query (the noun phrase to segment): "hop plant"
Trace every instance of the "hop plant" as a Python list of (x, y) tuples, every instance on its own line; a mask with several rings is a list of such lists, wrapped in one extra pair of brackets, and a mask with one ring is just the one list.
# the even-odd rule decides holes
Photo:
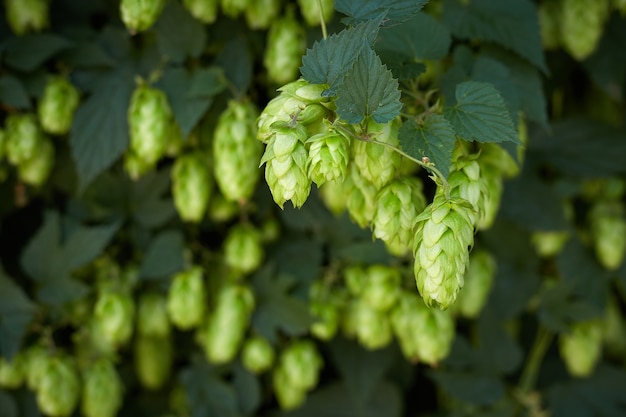
[(280, 12), (281, 0), (257, 0), (251, 2), (245, 10), (245, 18), (249, 28), (256, 29), (265, 29), (269, 28), (272, 22), (276, 19)]
[(560, 0), (560, 35), (563, 46), (576, 60), (581, 61), (585, 59), (594, 52), (602, 35), (603, 31), (604, 25), (609, 15), (609, 4), (608, 0)]
[(256, 139), (255, 121), (259, 115), (253, 103), (231, 100), (227, 109), (221, 114), (215, 129), (213, 144), (214, 164), (214, 173), (216, 182), (225, 198), (232, 201), (246, 201), (252, 196), (260, 174), (257, 163), (262, 153), (262, 145)]
[(196, 266), (184, 271), (177, 273), (173, 278), (167, 296), (166, 306), (168, 315), (172, 323), (181, 330), (188, 330), (199, 326), (204, 318), (205, 310), (206, 289), (201, 268)]
[(172, 130), (172, 113), (165, 92), (141, 83), (135, 89), (132, 95), (128, 111), (128, 117), (130, 140), (130, 149), (141, 162), (147, 167), (152, 168), (161, 157), (165, 154)]
[(18, 172), (19, 178), (25, 183), (37, 187), (42, 186), (48, 178), (55, 162), (55, 148), (50, 138), (43, 136), (40, 140), (37, 153), (36, 153), (30, 158), (21, 162), (18, 166)]
[(207, 158), (202, 151), (197, 150), (189, 153), (178, 156), (171, 171), (172, 183), (172, 192), (175, 206), (181, 219), (187, 222), (197, 223), (201, 221), (207, 209), (211, 195), (211, 172)]
[(193, 17), (203, 23), (208, 24), (214, 23), (217, 17), (218, 9), (220, 4), (220, 0), (183, 0), (183, 4)]
[(273, 347), (268, 340), (260, 336), (256, 336), (246, 340), (242, 349), (242, 364), (251, 372), (257, 374), (262, 373), (270, 369), (274, 362), (275, 354)]
[(308, 135), (303, 126), (299, 124), (292, 125), (282, 122), (273, 123), (274, 134), (270, 139), (260, 164), (266, 164), (265, 171), (265, 178), (272, 194), (274, 200), (282, 209), (286, 201), (291, 200), (294, 207), (298, 208), (302, 206), (308, 198), (311, 187), (311, 181), (307, 174), (307, 162), (308, 156), (304, 144)]
[(26, 361), (23, 353), (19, 352), (10, 359), (0, 358), (0, 387), (8, 389), (15, 389), (20, 387), (24, 382), (26, 378)]
[(36, 392), (36, 399), (40, 410), (47, 415), (55, 417), (67, 417), (71, 415), (77, 406), (80, 398), (81, 390), (81, 382), (75, 365), (71, 358), (64, 356), (55, 356), (49, 358), (46, 362), (41, 372), (41, 379), (38, 384)]
[(119, 346), (125, 344), (131, 337), (133, 330), (133, 324), (135, 313), (135, 306), (132, 298), (129, 294), (120, 292), (104, 292), (99, 295), (94, 308), (94, 317), (98, 330), (105, 340), (113, 346)]
[(475, 250), (470, 254), (469, 263), (464, 279), (464, 287), (460, 292), (457, 300), (458, 310), (463, 316), (470, 318), (476, 318), (484, 307), (488, 295), (491, 290), (496, 270), (496, 260), (487, 250)]
[(559, 351), (569, 373), (574, 376), (579, 377), (585, 377), (590, 375), (594, 369), (601, 356), (602, 350), (602, 323), (598, 320), (594, 319), (575, 323), (570, 329), (569, 332), (560, 334), (558, 343)]
[(163, 387), (168, 380), (171, 372), (173, 357), (173, 352), (172, 341), (169, 336), (165, 337), (139, 335), (135, 340), (134, 351), (134, 361), (136, 374), (142, 386), (150, 390), (157, 390)]
[(414, 267), (414, 272), (418, 289), (428, 307), (434, 305), (442, 309), (449, 307), (456, 299), (457, 295), (463, 284), (463, 279), (469, 260), (469, 249), (474, 243), (474, 226), (475, 212), (470, 203), (465, 200), (457, 198), (447, 199), (439, 193), (432, 202), (416, 219), (414, 246), (413, 247), (415, 260)]
[(38, 104), (38, 116), (40, 124), (44, 131), (51, 134), (62, 135), (69, 132), (73, 119), (74, 113), (79, 103), (80, 97), (79, 91), (65, 77), (59, 76), (54, 76), (48, 80), (44, 89), (43, 94)]
[(393, 180), (379, 191), (376, 197), (372, 223), (373, 235), (384, 242), (391, 253), (400, 256), (405, 254), (411, 247), (413, 236), (412, 230), (415, 219), (423, 210), (427, 203), (422, 191), (422, 183), (419, 179), (411, 177), (409, 178), (397, 178)]
[(261, 234), (255, 227), (247, 223), (241, 223), (230, 228), (224, 242), (224, 257), (225, 263), (235, 270), (245, 274), (252, 272), (259, 268), (263, 260), (264, 252)]
[(5, 0), (6, 19), (11, 29), (16, 35), (20, 36), (30, 32), (38, 32), (49, 26), (49, 0)]
[[(318, 188), (320, 198), (324, 204), (333, 214), (338, 215), (347, 210), (347, 198), (345, 191), (347, 188), (345, 183), (351, 183), (347, 179), (343, 182), (337, 181), (328, 181)], [(347, 178), (349, 177), (350, 169), (348, 166)]]
[[(300, 11), (307, 25), (312, 26), (320, 26), (322, 19), (325, 23), (331, 20), (334, 13), (334, 0), (325, 0), (321, 1), (317, 0), (298, 0)], [(320, 5), (322, 9), (320, 12)]]
[(204, 336), (202, 340), (204, 349), (208, 360), (213, 363), (220, 364), (232, 361), (236, 356), (244, 338), (251, 314), (254, 308), (254, 294), (247, 286), (233, 284), (227, 284), (218, 292), (214, 310), (207, 323)]
[(39, 150), (40, 145), (45, 141), (45, 137), (39, 126), (35, 115), (30, 113), (24, 113), (22, 114), (12, 114), (8, 116), (5, 121), (6, 131), (6, 155), (9, 162), (14, 165), (19, 165), (33, 159)]
[(153, 26), (163, 10), (165, 4), (165, 0), (121, 0), (120, 5), (120, 15), (123, 22), (131, 34), (142, 32)]
[(622, 263), (626, 254), (626, 218), (624, 215), (624, 206), (620, 201), (606, 200), (602, 199), (595, 202), (592, 206), (588, 214), (592, 240), (596, 255), (600, 263), (606, 268), (610, 270), (616, 270)]
[(301, 58), (305, 51), (306, 47), (306, 35), (304, 29), (290, 13), (275, 20), (270, 27), (267, 39), (267, 44), (263, 59), (263, 64), (267, 72), (268, 77), (271, 81), (281, 85), (293, 80), (297, 77), (301, 62)]
[(312, 136), (306, 141), (309, 145), (308, 162), (308, 175), (311, 180), (319, 186), (323, 185), (326, 181), (343, 181), (346, 173), (350, 156), (350, 140), (337, 132), (330, 131)]
[(82, 412), (85, 417), (116, 417), (121, 406), (123, 399), (123, 383), (112, 361), (106, 358), (101, 358), (87, 367), (82, 373), (83, 389), (81, 400), (81, 408)]
[(150, 336), (165, 337), (169, 335), (171, 327), (167, 311), (167, 302), (166, 297), (158, 293), (152, 292), (145, 292), (140, 295), (138, 303), (137, 322), (137, 330), (140, 335)]

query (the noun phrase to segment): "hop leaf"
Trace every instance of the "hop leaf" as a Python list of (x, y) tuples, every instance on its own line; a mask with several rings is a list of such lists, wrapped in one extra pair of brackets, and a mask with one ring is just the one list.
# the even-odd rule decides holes
[(69, 132), (73, 119), (74, 113), (79, 103), (80, 96), (78, 90), (64, 77), (56, 76), (50, 78), (47, 82), (41, 99), (38, 104), (38, 113), (39, 121), (44, 131), (51, 134), (61, 135)]

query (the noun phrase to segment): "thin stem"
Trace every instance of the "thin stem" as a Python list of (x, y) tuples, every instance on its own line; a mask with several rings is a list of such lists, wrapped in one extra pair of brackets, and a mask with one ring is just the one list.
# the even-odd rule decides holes
[(321, 27), (322, 31), (323, 39), (327, 39), (327, 31), (326, 24), (324, 18), (324, 12), (323, 7), (322, 0), (317, 0), (320, 18)]
[(528, 394), (534, 389), (543, 357), (544, 357), (552, 341), (554, 336), (553, 332), (540, 325), (538, 329), (530, 352), (520, 378), (518, 385), (518, 387), (522, 394)]

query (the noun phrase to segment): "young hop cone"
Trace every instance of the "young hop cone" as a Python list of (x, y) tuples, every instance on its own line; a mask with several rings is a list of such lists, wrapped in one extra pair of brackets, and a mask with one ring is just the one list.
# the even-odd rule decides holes
[(41, 144), (45, 141), (45, 137), (37, 122), (36, 115), (29, 113), (24, 113), (20, 114), (16, 113), (7, 116), (5, 120), (6, 133), (5, 142), (7, 160), (13, 165), (19, 165), (28, 161), (35, 157)]
[(458, 156), (453, 164), (454, 166), (449, 175), (448, 180), (450, 187), (450, 195), (468, 201), (474, 208), (474, 213), (470, 214), (472, 218), (472, 224), (478, 227), (479, 224), (490, 224), (485, 220), (486, 210), (486, 203), (489, 197), (489, 190), (487, 182), (483, 178), (481, 167), (478, 162), (475, 156)]
[(386, 311), (378, 310), (372, 307), (363, 300), (359, 299), (354, 299), (348, 306), (343, 316), (343, 331), (345, 336), (350, 337), (355, 337), (362, 346), (369, 350), (375, 350), (383, 348), (391, 343), (393, 336), (389, 317)]
[(343, 181), (346, 173), (350, 156), (350, 140), (339, 133), (333, 131), (329, 131), (324, 133), (320, 133), (309, 138), (306, 142), (309, 144), (308, 163), (308, 176), (318, 187), (329, 181)]
[(30, 32), (38, 32), (49, 26), (49, 0), (4, 0), (7, 21), (11, 29), (16, 35), (20, 36)]
[(172, 339), (168, 336), (164, 337), (138, 335), (135, 340), (134, 351), (134, 358), (135, 370), (140, 383), (145, 388), (151, 390), (157, 390), (163, 387), (169, 379), (172, 367), (173, 353)]
[[(327, 23), (331, 20), (334, 13), (334, 0), (298, 0), (300, 11), (307, 25), (312, 26), (320, 26), (322, 19)], [(322, 9), (320, 14), (320, 4)]]
[(272, 126), (274, 132), (269, 141), (260, 164), (266, 164), (265, 171), (265, 178), (272, 194), (274, 200), (282, 209), (286, 201), (291, 200), (294, 207), (299, 208), (305, 203), (309, 195), (311, 187), (311, 181), (307, 174), (307, 166), (308, 154), (304, 145), (308, 134), (301, 124), (292, 125), (284, 122), (275, 122)]
[(276, 19), (280, 12), (280, 9), (282, 5), (282, 0), (255, 0), (250, 2), (245, 11), (245, 17), (248, 27), (252, 29), (268, 29), (273, 21)]
[(193, 17), (201, 22), (205, 24), (209, 24), (214, 23), (217, 17), (220, 0), (183, 0), (183, 4)]
[(377, 187), (371, 182), (362, 176), (355, 163), (350, 163), (348, 167), (348, 175), (342, 185), (344, 196), (347, 196), (346, 205), (350, 218), (362, 228), (367, 227), (373, 219), (376, 209), (376, 197), (378, 193)]
[(11, 389), (17, 389), (24, 383), (26, 376), (26, 361), (24, 353), (19, 352), (10, 359), (0, 357), (0, 388)]
[(422, 212), (426, 205), (426, 199), (422, 191), (422, 183), (420, 179), (413, 177), (408, 178), (398, 178), (393, 180), (379, 191), (376, 197), (375, 207), (372, 222), (373, 235), (384, 242), (391, 253), (398, 256), (402, 256), (410, 250), (413, 238), (413, 227), (416, 217)]
[(624, 214), (624, 207), (622, 201), (602, 200), (598, 200), (592, 206), (589, 212), (589, 221), (592, 240), (596, 255), (600, 264), (609, 270), (616, 270), (622, 263), (626, 254), (626, 218)]
[(301, 62), (301, 58), (306, 49), (306, 35), (304, 27), (294, 18), (293, 14), (287, 14), (275, 20), (270, 27), (267, 39), (267, 44), (263, 59), (263, 63), (270, 81), (280, 85), (287, 83), (297, 78)]
[(82, 412), (85, 417), (115, 417), (121, 407), (123, 398), (123, 383), (112, 361), (106, 358), (101, 358), (85, 369), (82, 374), (83, 386), (83, 390), (81, 400), (81, 408)]
[(251, 273), (259, 268), (264, 258), (264, 251), (261, 233), (253, 225), (246, 223), (241, 223), (231, 227), (228, 232), (223, 244), (224, 252), (224, 260), (226, 264), (235, 270), (245, 274)]
[(38, 104), (38, 113), (39, 121), (44, 131), (51, 134), (62, 135), (69, 132), (73, 119), (74, 113), (79, 103), (80, 95), (79, 91), (65, 77), (59, 76), (53, 76), (47, 82), (43, 94)]
[(293, 340), (281, 353), (279, 357), (278, 369), (282, 370), (288, 382), (292, 385), (300, 389), (307, 391), (312, 389), (318, 384), (319, 375), (323, 365), (323, 360), (317, 349), (315, 344), (310, 340)]
[(569, 332), (560, 334), (558, 346), (561, 356), (565, 363), (567, 369), (570, 374), (577, 377), (585, 377), (590, 375), (593, 371), (602, 354), (602, 325), (601, 320), (586, 320), (588, 321), (577, 322), (571, 327)]
[(204, 317), (206, 300), (206, 289), (201, 268), (196, 266), (184, 271), (177, 273), (173, 278), (167, 296), (166, 306), (168, 315), (172, 323), (178, 328), (182, 330), (188, 330), (196, 327), (200, 325)]
[(106, 342), (115, 347), (125, 344), (130, 338), (132, 334), (135, 312), (135, 306), (132, 298), (130, 294), (119, 292), (102, 292), (97, 300), (94, 309), (94, 318), (98, 331), (102, 336)]
[(73, 360), (69, 357), (65, 356), (55, 356), (49, 358), (46, 362), (41, 372), (41, 378), (36, 390), (36, 398), (39, 409), (46, 415), (57, 417), (70, 417), (78, 404), (80, 398), (81, 388), (81, 382)]
[(177, 157), (171, 170), (173, 200), (178, 213), (181, 219), (186, 222), (195, 223), (199, 223), (206, 213), (211, 196), (211, 171), (208, 159), (202, 150), (197, 150), (190, 153), (184, 154)]
[(371, 265), (366, 269), (361, 277), (362, 281), (359, 293), (359, 298), (368, 306), (378, 311), (385, 312), (389, 310), (395, 303), (397, 299), (401, 285), (401, 278), (400, 271), (396, 268), (384, 265)]
[(432, 202), (416, 219), (415, 236), (413, 249), (415, 258), (414, 272), (418, 289), (427, 305), (445, 309), (455, 301), (459, 291), (463, 285), (465, 271), (469, 261), (469, 250), (472, 246), (474, 241), (474, 229), (475, 211), (471, 204), (465, 200), (458, 198), (447, 199), (439, 192)]
[(18, 166), (18, 177), (25, 183), (37, 187), (42, 186), (48, 178), (54, 165), (55, 159), (55, 149), (51, 139), (47, 136), (43, 136), (39, 144), (38, 151), (30, 158), (21, 162)]
[(272, 378), (273, 390), (280, 408), (285, 411), (295, 409), (304, 403), (306, 399), (307, 390), (301, 388), (291, 383), (285, 370), (281, 367), (273, 370)]
[(275, 356), (274, 349), (268, 340), (260, 336), (256, 336), (245, 340), (242, 350), (242, 363), (246, 369), (253, 373), (258, 374), (262, 373), (270, 369), (274, 362)]
[(36, 391), (42, 380), (42, 375), (46, 365), (51, 356), (50, 351), (38, 343), (27, 348), (24, 353), (26, 386), (30, 389)]
[(139, 334), (147, 336), (167, 337), (170, 333), (171, 327), (167, 311), (167, 301), (164, 295), (154, 292), (144, 292), (139, 296), (137, 319), (137, 330)]
[(560, 28), (560, 36), (562, 44), (567, 51), (578, 61), (582, 61), (591, 55), (595, 50), (603, 33), (604, 25), (608, 18), (610, 13), (610, 6), (608, 0), (560, 0), (560, 14), (559, 18)]
[(258, 116), (258, 111), (251, 102), (231, 100), (226, 110), (220, 115), (215, 129), (213, 142), (214, 172), (216, 182), (224, 197), (231, 201), (247, 201), (252, 195), (260, 175), (257, 162), (262, 155), (262, 144), (256, 140), (256, 131), (255, 122)]
[(249, 6), (251, 2), (256, 0), (221, 0), (221, 8), (224, 14), (229, 17), (234, 18), (238, 16), (246, 10)]
[(471, 318), (476, 318), (480, 313), (484, 306), (492, 286), (496, 269), (496, 261), (492, 254), (485, 250), (475, 250), (470, 254), (469, 263), (464, 279), (464, 287), (460, 292), (456, 303), (459, 311), (464, 317)]
[(128, 30), (132, 34), (144, 31), (150, 28), (156, 22), (162, 11), (166, 1), (164, 0), (121, 0), (120, 5), (120, 13), (121, 19)]

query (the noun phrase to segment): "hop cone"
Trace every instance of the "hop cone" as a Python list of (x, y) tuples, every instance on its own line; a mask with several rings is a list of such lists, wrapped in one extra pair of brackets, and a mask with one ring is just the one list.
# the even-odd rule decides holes
[(396, 306), (393, 310), (390, 318), (393, 330), (399, 342), (402, 352), (407, 359), (414, 361), (420, 361), (432, 365), (436, 365), (449, 354), (455, 335), (455, 323), (450, 311), (445, 311), (428, 308), (420, 297), (413, 292), (403, 291)]
[(400, 271), (396, 268), (384, 265), (372, 265), (367, 268), (362, 276), (362, 283), (359, 295), (360, 299), (368, 306), (378, 311), (384, 312), (390, 309), (396, 301), (399, 291), (401, 283)]
[(309, 340), (293, 340), (281, 353), (279, 359), (278, 368), (283, 371), (288, 382), (295, 387), (304, 390), (308, 390), (312, 389), (317, 385), (321, 369), (323, 365), (323, 360), (314, 343)]
[(375, 237), (384, 241), (391, 253), (398, 255), (404, 255), (411, 246), (413, 238), (413, 227), (416, 217), (422, 212), (426, 205), (426, 200), (422, 192), (422, 182), (417, 178), (394, 179), (377, 193), (372, 223), (373, 233)]
[(242, 349), (242, 362), (245, 368), (254, 373), (259, 374), (270, 369), (274, 361), (275, 357), (274, 349), (268, 340), (260, 336), (256, 336), (246, 340)]
[(549, 1), (547, 2), (543, 2), (538, 5), (539, 20), (541, 32), (542, 47), (546, 50), (553, 50), (559, 48), (561, 43), (560, 26), (560, 5), (558, 1)]
[(25, 183), (33, 186), (38, 187), (44, 184), (48, 178), (55, 162), (55, 148), (50, 138), (43, 136), (39, 143), (37, 152), (30, 158), (21, 162), (18, 166), (18, 174), (20, 179)]
[(268, 75), (269, 79), (273, 82), (281, 85), (293, 80), (297, 77), (301, 63), (301, 58), (305, 51), (306, 47), (305, 30), (292, 15), (286, 15), (275, 20), (270, 27), (267, 40), (267, 44), (263, 59), (263, 63)]
[(151, 27), (156, 21), (160, 15), (165, 4), (165, 0), (121, 0), (120, 5), (120, 15), (123, 22), (129, 31), (129, 32), (133, 34), (144, 31)]
[(494, 277), (496, 270), (496, 260), (490, 253), (485, 250), (477, 250), (470, 253), (469, 264), (464, 279), (464, 286), (459, 295), (457, 302), (459, 312), (465, 317), (472, 318), (476, 318), (482, 310), (492, 286)]
[(23, 35), (29, 32), (38, 32), (45, 28), (49, 25), (49, 0), (5, 0), (6, 17), (12, 31), (18, 36)]
[(262, 145), (256, 139), (255, 121), (257, 117), (257, 111), (253, 104), (248, 102), (239, 102), (234, 100), (229, 102), (228, 107), (219, 118), (215, 130), (213, 143), (214, 165), (214, 173), (216, 182), (225, 198), (232, 201), (244, 201), (249, 199), (252, 195), (260, 175), (258, 163), (262, 153)]
[(442, 309), (449, 307), (455, 300), (459, 291), (463, 285), (463, 279), (469, 260), (468, 248), (473, 245), (474, 237), (473, 217), (475, 212), (468, 202), (458, 198), (446, 199), (440, 193), (416, 220), (415, 237), (413, 249), (415, 258), (414, 271), (418, 289), (425, 302), (429, 306), (435, 305)]
[(364, 228), (373, 220), (376, 207), (375, 203), (378, 190), (375, 185), (368, 180), (361, 176), (360, 172), (354, 163), (350, 163), (348, 168), (350, 173), (346, 178), (343, 185), (344, 195), (347, 197), (346, 206), (351, 219), (357, 223), (360, 227)]
[(307, 152), (303, 144), (306, 139), (306, 131), (301, 125), (297, 124), (293, 128), (288, 124), (277, 122), (273, 124), (275, 131), (267, 146), (261, 162), (266, 164), (265, 171), (265, 178), (272, 194), (274, 200), (282, 209), (286, 200), (291, 200), (294, 207), (299, 208), (304, 204), (310, 193), (311, 181), (307, 175)]
[[(377, 190), (379, 190), (394, 178), (401, 163), (401, 156), (396, 152), (382, 145), (366, 141), (353, 141), (353, 163), (362, 177), (374, 185)], [(367, 129), (370, 140), (386, 143), (398, 147), (398, 131), (401, 119), (397, 118), (386, 124), (379, 124), (369, 119)]]
[(128, 116), (130, 140), (130, 149), (147, 167), (153, 167), (156, 163), (165, 153), (172, 130), (172, 113), (166, 96), (163, 91), (144, 85), (139, 85), (133, 93), (128, 111)]
[(307, 390), (301, 388), (296, 385), (293, 385), (289, 379), (285, 369), (281, 367), (274, 370), (272, 377), (273, 389), (278, 403), (281, 409), (285, 411), (295, 409), (305, 402)]
[(140, 335), (135, 339), (134, 352), (134, 358), (135, 370), (140, 383), (144, 387), (151, 390), (159, 390), (168, 380), (171, 372), (173, 356), (172, 340), (168, 337), (147, 336)]
[(135, 306), (132, 298), (129, 294), (117, 292), (104, 292), (99, 297), (95, 304), (94, 317), (99, 332), (108, 343), (114, 346), (123, 345), (129, 340), (132, 334), (135, 311)]
[(223, 13), (227, 16), (234, 18), (244, 12), (249, 6), (252, 0), (221, 0), (221, 6)]
[(243, 340), (246, 332), (251, 314), (254, 308), (254, 296), (252, 291), (247, 287), (240, 285), (227, 285), (220, 290), (217, 296), (214, 312), (210, 317), (205, 330), (203, 345), (209, 362), (219, 364), (230, 362), (235, 358)]
[(264, 252), (260, 233), (253, 225), (241, 223), (231, 227), (224, 241), (224, 257), (225, 263), (235, 270), (245, 274), (252, 272), (259, 268), (263, 260)]
[(26, 350), (24, 354), (26, 378), (26, 384), (29, 389), (36, 390), (41, 382), (43, 373), (50, 356), (50, 354), (47, 349), (40, 345), (32, 345)]
[(350, 140), (338, 133), (334, 132), (321, 133), (308, 139), (307, 143), (310, 143), (308, 158), (308, 177), (319, 186), (328, 181), (343, 181), (347, 170), (350, 154)]
[[(345, 211), (347, 208), (347, 199), (348, 197), (345, 193), (346, 188), (344, 182), (336, 181), (328, 181), (318, 188), (320, 197), (325, 205), (333, 214), (338, 215)], [(348, 167), (348, 174), (350, 172)]]
[[(321, 24), (321, 17), (323, 17), (324, 22), (328, 22), (331, 20), (334, 13), (334, 0), (324, 0), (320, 2), (319, 0), (298, 0), (298, 4), (300, 8), (300, 12), (304, 18), (307, 25), (312, 26), (317, 26)], [(322, 7), (322, 13), (320, 13), (320, 3)]]
[(23, 384), (26, 377), (26, 363), (25, 354), (19, 352), (10, 359), (4, 358), (0, 358), (0, 387), (8, 389), (14, 389), (18, 388)]
[(37, 403), (41, 411), (49, 416), (62, 417), (67, 417), (71, 415), (78, 404), (80, 398), (81, 388), (81, 383), (74, 363), (69, 357), (61, 356), (56, 356), (48, 359), (41, 373), (41, 379), (37, 387), (36, 396)]
[(569, 373), (574, 376), (579, 377), (589, 376), (593, 371), (602, 354), (602, 323), (597, 320), (587, 320), (589, 321), (578, 322), (573, 325), (568, 333), (564, 333), (559, 336), (559, 351)]
[(205, 314), (206, 290), (201, 267), (193, 267), (191, 269), (177, 273), (173, 278), (168, 292), (166, 308), (171, 322), (177, 327), (182, 330), (187, 330), (199, 326)]
[(603, 200), (598, 200), (592, 206), (589, 213), (590, 230), (596, 255), (600, 263), (606, 268), (610, 270), (616, 270), (622, 263), (626, 254), (626, 221), (623, 204), (619, 201)]
[(137, 325), (137, 330), (139, 334), (147, 336), (153, 336), (164, 337), (170, 334), (170, 323), (167, 311), (167, 300), (163, 295), (153, 292), (143, 292), (140, 297), (138, 302)]
[(459, 198), (467, 201), (474, 207), (474, 213), (469, 214), (472, 218), (472, 224), (476, 226), (479, 224), (487, 224), (485, 219), (486, 211), (486, 202), (489, 197), (489, 189), (484, 179), (481, 175), (481, 167), (476, 159), (468, 157), (460, 156), (455, 161), (453, 170), (449, 173), (448, 182), (451, 188), (450, 193), (451, 197)]
[(86, 417), (115, 417), (122, 404), (123, 396), (123, 383), (114, 365), (111, 360), (102, 358), (90, 365), (83, 373), (83, 389), (81, 405), (82, 414)]
[(341, 310), (346, 303), (347, 294), (339, 289), (331, 288), (327, 287), (324, 281), (315, 280), (309, 290), (309, 311), (311, 315), (315, 320), (311, 325), (310, 331), (312, 335), (321, 340), (327, 341), (333, 339), (339, 328)]
[(183, 0), (183, 4), (193, 17), (203, 23), (208, 24), (214, 23), (217, 17), (220, 0)]
[(211, 171), (206, 157), (202, 151), (195, 151), (177, 157), (171, 172), (172, 180), (172, 192), (175, 206), (179, 215), (183, 221), (197, 223), (201, 221), (207, 209), (209, 203), (211, 192)]
[(370, 350), (375, 350), (383, 348), (391, 343), (392, 339), (392, 332), (389, 318), (386, 312), (377, 310), (368, 305), (362, 300), (357, 299), (351, 302), (344, 314), (344, 318), (343, 329), (346, 336), (355, 336), (361, 345)]
[(531, 234), (531, 242), (539, 256), (545, 258), (552, 257), (559, 254), (567, 242), (570, 237), (570, 231), (564, 230), (566, 231), (536, 231)]
[(33, 158), (39, 150), (40, 145), (45, 141), (43, 133), (38, 125), (37, 120), (34, 114), (27, 113), (25, 114), (12, 114), (8, 116), (5, 121), (6, 131), (6, 153), (8, 161), (14, 165), (19, 165)]
[(60, 135), (68, 133), (72, 123), (74, 113), (79, 103), (80, 96), (78, 90), (64, 77), (56, 76), (49, 79), (44, 89), (43, 95), (38, 104), (38, 113), (39, 121), (44, 131), (48, 133)]
[(602, 325), (603, 346), (610, 357), (621, 358), (626, 350), (626, 323), (621, 311), (621, 308), (617, 299), (615, 296), (608, 297)]
[(245, 17), (249, 28), (254, 29), (265, 29), (269, 28), (271, 24), (277, 17), (279, 15), (282, 1), (280, 0), (257, 0), (251, 1), (245, 12)]
[(576, 60), (581, 61), (585, 59), (594, 52), (601, 37), (603, 32), (604, 25), (609, 15), (609, 4), (608, 0), (560, 0), (560, 35), (562, 43), (565, 48)]

